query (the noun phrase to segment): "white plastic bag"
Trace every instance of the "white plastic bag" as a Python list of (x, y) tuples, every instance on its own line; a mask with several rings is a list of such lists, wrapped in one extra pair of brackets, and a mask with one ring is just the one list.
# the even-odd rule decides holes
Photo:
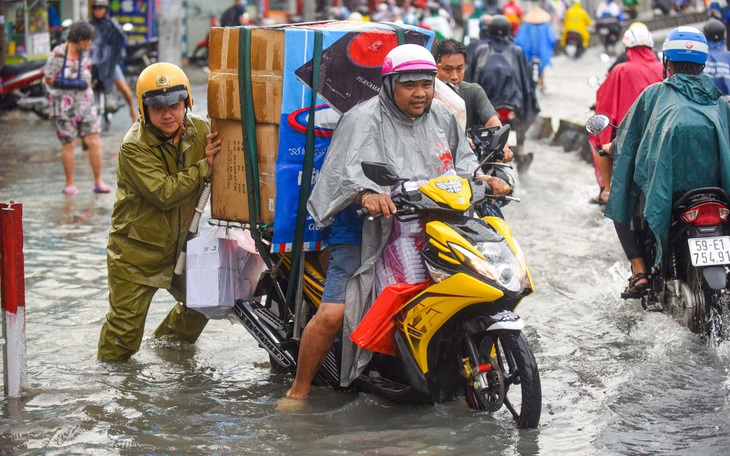
[(444, 103), (456, 118), (462, 130), (465, 131), (467, 127), (466, 123), (467, 119), (465, 102), (457, 92), (446, 84), (436, 78), (435, 93), (434, 97)]
[(223, 319), (230, 313), (237, 299), (251, 299), (261, 274), (265, 269), (264, 262), (256, 251), (254, 242), (249, 232), (238, 228), (218, 227), (188, 242), (187, 249), (187, 268), (186, 272), (187, 290), (186, 305), (205, 315), (208, 319)]

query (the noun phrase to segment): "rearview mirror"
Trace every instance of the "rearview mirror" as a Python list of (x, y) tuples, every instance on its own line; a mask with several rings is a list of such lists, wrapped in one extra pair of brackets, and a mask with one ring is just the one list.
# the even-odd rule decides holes
[(394, 186), (400, 179), (391, 165), (377, 162), (363, 161), (361, 166), (364, 174), (368, 179), (381, 186)]
[(596, 75), (590, 75), (588, 79), (588, 83), (589, 87), (594, 88), (596, 88), (600, 86), (600, 80), (598, 76)]
[(507, 143), (509, 139), (510, 125), (506, 124), (497, 131), (492, 135), (489, 147), (489, 151), (499, 151), (503, 150)]
[(609, 117), (603, 114), (596, 114), (588, 119), (585, 124), (586, 130), (592, 135), (596, 135), (600, 133), (604, 130), (610, 125), (610, 121)]

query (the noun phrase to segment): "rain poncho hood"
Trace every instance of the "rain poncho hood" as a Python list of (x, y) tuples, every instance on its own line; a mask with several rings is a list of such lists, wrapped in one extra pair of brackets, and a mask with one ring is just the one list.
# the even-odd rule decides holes
[[(608, 115), (611, 124), (616, 125), (620, 124), (629, 109), (645, 88), (654, 83), (662, 81), (663, 77), (663, 65), (657, 60), (655, 55), (649, 47), (642, 46), (627, 49), (627, 61), (618, 65), (608, 75), (605, 81), (598, 89), (596, 95), (596, 113)], [(612, 139), (613, 132), (610, 128), (605, 130), (598, 135), (591, 137), (591, 141), (597, 146), (609, 143)]]
[(655, 263), (661, 260), (662, 252), (667, 246), (673, 200), (688, 191), (700, 187), (719, 186), (730, 192), (730, 106), (708, 76), (678, 74), (647, 88), (630, 109), (619, 128), (614, 155), (611, 194), (605, 213), (608, 218), (626, 224), (630, 222), (642, 192), (647, 199), (643, 214), (656, 238), (658, 247)]
[[(320, 227), (331, 224), (335, 215), (351, 204), (359, 191), (367, 189), (382, 193), (392, 190), (379, 186), (363, 175), (361, 165), (363, 161), (383, 162), (392, 165), (400, 177), (412, 179), (429, 179), (453, 170), (463, 177), (471, 176), (478, 166), (476, 158), (465, 139), (464, 133), (454, 117), (442, 103), (434, 99), (429, 110), (420, 117), (412, 118), (400, 111), (387, 93), (390, 86), (387, 78), (379, 95), (354, 107), (340, 119), (320, 173), (308, 202), (308, 210)], [(347, 288), (342, 354), (341, 385), (346, 386), (355, 380), (370, 360), (372, 353), (356, 346), (349, 337), (375, 298), (372, 285), (374, 277), (373, 267), (389, 236), (392, 219), (377, 219), (373, 221), (365, 221), (363, 226), (362, 265), (349, 282)]]
[(471, 80), (482, 86), (493, 105), (498, 109), (508, 105), (514, 109), (525, 130), (531, 125), (540, 110), (528, 62), (522, 49), (515, 44), (510, 37), (494, 37), (490, 44), (479, 47), (475, 58), (474, 69), (469, 76)]

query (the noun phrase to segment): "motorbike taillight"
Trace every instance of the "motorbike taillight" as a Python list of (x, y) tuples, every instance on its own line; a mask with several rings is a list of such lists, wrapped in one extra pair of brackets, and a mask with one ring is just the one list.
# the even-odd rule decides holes
[(724, 205), (714, 202), (708, 202), (693, 207), (682, 214), (682, 219), (688, 224), (695, 226), (711, 226), (718, 225), (726, 221), (730, 212), (730, 210)]
[(506, 108), (499, 108), (501, 109), (497, 109), (497, 113), (500, 120), (503, 124), (507, 123), (510, 119), (510, 115), (514, 112), (510, 109)]

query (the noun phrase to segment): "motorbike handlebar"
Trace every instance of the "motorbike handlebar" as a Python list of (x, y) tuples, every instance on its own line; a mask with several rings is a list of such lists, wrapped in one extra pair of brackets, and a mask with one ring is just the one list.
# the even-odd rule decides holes
[(356, 211), (357, 216), (362, 218), (367, 217), (368, 217), (369, 222), (379, 218), (383, 217), (383, 216), (382, 212), (372, 215), (370, 215), (368, 210), (365, 208), (361, 208)]

